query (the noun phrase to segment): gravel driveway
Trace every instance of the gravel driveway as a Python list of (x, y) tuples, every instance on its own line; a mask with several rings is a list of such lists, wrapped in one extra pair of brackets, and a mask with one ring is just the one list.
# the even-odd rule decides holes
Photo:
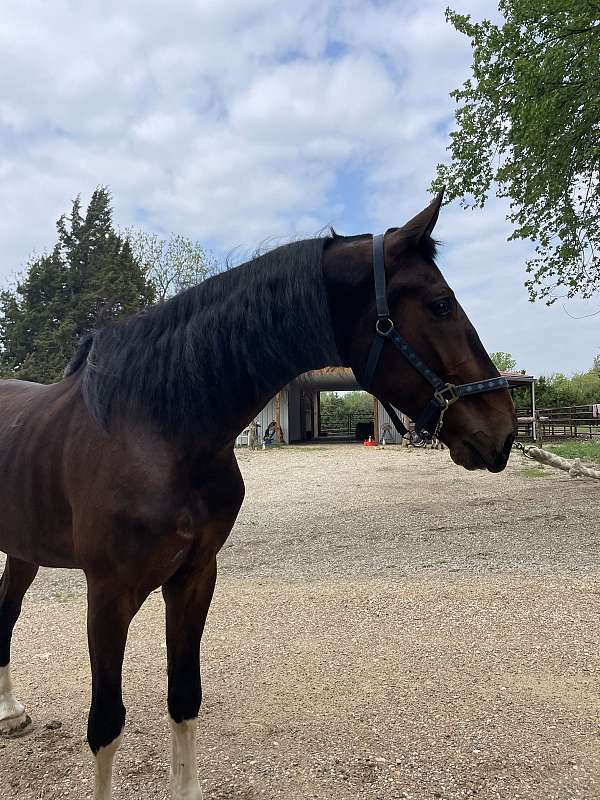
[[(452, 464), (446, 452), (315, 445), (238, 454), (247, 487), (247, 500), (220, 560), (220, 578), (203, 646), (204, 703), (200, 723), (199, 750), (205, 800), (279, 798), (290, 800), (372, 798), (447, 798), (571, 800), (600, 798), (599, 652), (600, 556), (598, 545), (599, 484), (546, 469), (539, 478), (523, 473), (531, 465), (516, 454), (502, 475), (468, 473)], [(14, 641), (13, 669), (20, 696), (34, 719), (35, 731), (23, 740), (0, 742), (0, 797), (12, 800), (79, 800), (92, 796), (91, 758), (83, 741), (89, 693), (89, 670), (86, 651), (84, 582), (77, 572), (43, 570), (29, 593)], [(165, 660), (162, 600), (154, 593), (131, 626), (124, 681), (128, 719), (125, 741), (116, 763), (114, 800), (168, 798), (168, 739), (165, 718)]]

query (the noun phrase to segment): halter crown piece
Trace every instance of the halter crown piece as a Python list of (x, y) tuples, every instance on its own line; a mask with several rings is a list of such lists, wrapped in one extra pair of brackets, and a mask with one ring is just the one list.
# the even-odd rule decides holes
[[(415, 421), (416, 431), (428, 438), (436, 438), (442, 427), (445, 413), (449, 407), (460, 398), (486, 392), (509, 388), (505, 377), (498, 377), (460, 385), (454, 385), (443, 380), (430, 369), (397, 331), (391, 318), (387, 302), (386, 289), (384, 245), (384, 234), (373, 235), (373, 264), (377, 318), (375, 325), (375, 334), (363, 376), (362, 385), (365, 390), (370, 390), (384, 344), (388, 340), (400, 351), (414, 369), (420, 373), (434, 389), (433, 397)], [(385, 401), (379, 400), (402, 437), (408, 432), (392, 406)]]

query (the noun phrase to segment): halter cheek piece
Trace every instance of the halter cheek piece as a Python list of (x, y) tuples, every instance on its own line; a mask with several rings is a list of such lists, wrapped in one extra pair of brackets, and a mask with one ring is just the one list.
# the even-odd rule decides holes
[[(366, 390), (370, 390), (384, 344), (388, 340), (400, 351), (414, 369), (420, 373), (434, 389), (433, 397), (415, 421), (417, 431), (428, 438), (436, 437), (441, 429), (445, 412), (451, 405), (462, 397), (508, 388), (508, 383), (505, 377), (498, 377), (458, 386), (444, 381), (429, 368), (396, 330), (387, 305), (384, 248), (384, 234), (373, 236), (373, 263), (377, 317), (375, 325), (375, 334), (361, 383)], [(408, 432), (393, 407), (385, 401), (381, 400), (382, 404), (400, 435), (403, 436)]]

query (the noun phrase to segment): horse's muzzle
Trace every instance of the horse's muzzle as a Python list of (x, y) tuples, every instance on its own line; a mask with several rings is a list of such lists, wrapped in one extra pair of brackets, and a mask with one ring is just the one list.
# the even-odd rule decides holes
[(514, 439), (514, 432), (510, 433), (505, 439), (500, 446), (489, 435), (482, 432), (478, 432), (462, 440), (461, 445), (451, 449), (451, 456), (454, 461), (468, 470), (486, 469), (491, 472), (496, 473), (501, 472), (506, 467)]

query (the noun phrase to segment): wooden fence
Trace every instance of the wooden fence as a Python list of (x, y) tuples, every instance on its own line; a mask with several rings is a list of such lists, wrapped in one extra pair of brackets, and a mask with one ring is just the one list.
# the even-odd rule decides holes
[[(541, 418), (548, 418), (541, 421), (543, 440), (571, 438), (593, 439), (600, 438), (600, 417), (594, 417), (592, 408), (590, 404), (551, 408), (541, 408), (537, 410)], [(532, 423), (519, 423), (518, 430), (518, 438), (532, 440)], [(517, 417), (526, 417), (530, 415), (530, 409), (519, 408), (517, 412)]]

